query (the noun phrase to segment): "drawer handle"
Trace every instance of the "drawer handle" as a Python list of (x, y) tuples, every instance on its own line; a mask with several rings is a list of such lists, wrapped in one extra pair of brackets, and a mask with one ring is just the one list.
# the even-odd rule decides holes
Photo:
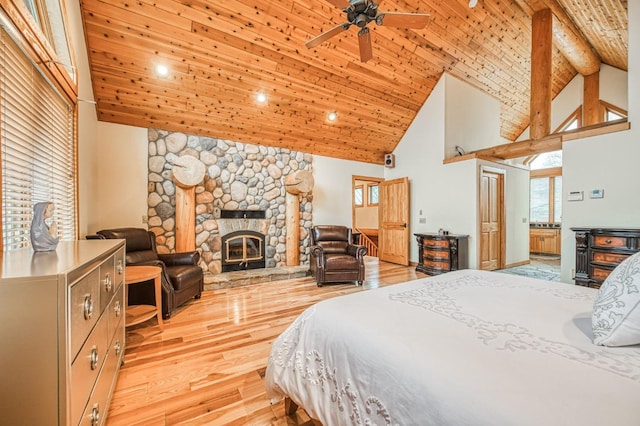
[(93, 346), (91, 350), (90, 357), (90, 366), (91, 370), (95, 370), (97, 368), (99, 359), (98, 350), (96, 346)]
[(116, 317), (119, 317), (121, 313), (121, 310), (120, 301), (116, 301), (114, 305), (114, 309)]
[(610, 239), (606, 239), (608, 240), (605, 240), (606, 245), (607, 244), (611, 244), (612, 241)]
[(94, 307), (91, 295), (86, 295), (84, 299), (83, 309), (84, 313), (84, 317), (86, 321), (92, 318), (93, 312)]
[(116, 356), (117, 355), (119, 355), (121, 351), (121, 345), (119, 341), (116, 341), (114, 347)]
[(122, 260), (118, 260), (116, 269), (118, 274), (121, 275), (124, 273), (124, 269), (123, 262)]
[(98, 425), (99, 423), (100, 418), (99, 409), (99, 404), (95, 403), (93, 406), (90, 417), (91, 419), (91, 425)]
[(110, 292), (112, 288), (112, 283), (110, 275), (110, 273), (106, 273), (105, 276), (104, 282), (105, 288), (107, 292)]

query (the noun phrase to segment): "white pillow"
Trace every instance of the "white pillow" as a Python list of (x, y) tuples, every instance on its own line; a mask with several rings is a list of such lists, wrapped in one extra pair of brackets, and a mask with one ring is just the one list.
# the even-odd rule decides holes
[(622, 346), (640, 344), (640, 251), (625, 260), (616, 267), (606, 279), (599, 290), (594, 306), (592, 316), (592, 326), (594, 338), (593, 342), (598, 345), (609, 346)]

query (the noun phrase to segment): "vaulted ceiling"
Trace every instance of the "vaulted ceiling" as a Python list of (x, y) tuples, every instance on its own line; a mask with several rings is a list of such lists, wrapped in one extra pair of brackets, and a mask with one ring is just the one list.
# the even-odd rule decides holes
[[(245, 0), (81, 0), (94, 92), (100, 121), (177, 131), (263, 145), (283, 147), (326, 156), (382, 164), (385, 153), (392, 152), (444, 71), (497, 98), (501, 104), (501, 136), (514, 141), (529, 124), (531, 32), (531, 12), (551, 5), (555, 15), (560, 15), (603, 63), (627, 71), (627, 0), (479, 0), (475, 8), (469, 8), (469, 0), (380, 0), (378, 10), (428, 13), (431, 17), (425, 29), (401, 29), (369, 23), (374, 57), (366, 62), (359, 61), (357, 29), (353, 27), (312, 49), (305, 48), (306, 41), (344, 22), (346, 16), (336, 5), (342, 0), (291, 0), (269, 1)], [(556, 95), (577, 73), (571, 62), (554, 47), (552, 97)], [(169, 76), (160, 78), (153, 69), (161, 63), (169, 67)], [(260, 90), (269, 97), (265, 104), (257, 104), (255, 97)], [(333, 110), (339, 115), (332, 123), (326, 117)]]

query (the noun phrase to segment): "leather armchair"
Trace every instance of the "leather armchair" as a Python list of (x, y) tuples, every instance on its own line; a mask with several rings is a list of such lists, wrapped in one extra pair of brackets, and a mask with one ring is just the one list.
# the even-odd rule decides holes
[[(201, 256), (197, 251), (180, 253), (161, 254), (157, 253), (155, 233), (139, 228), (121, 228), (97, 231), (98, 238), (113, 239), (126, 239), (126, 265), (146, 265), (159, 266), (163, 269), (162, 278), (162, 308), (163, 318), (168, 319), (178, 307), (192, 298), (200, 299), (204, 283), (202, 270), (198, 265)], [(129, 287), (128, 300), (130, 304), (146, 304), (155, 305), (155, 296), (153, 286), (141, 285)]]
[(352, 230), (344, 226), (319, 225), (312, 227), (310, 236), (311, 240), (310, 255), (310, 270), (319, 287), (325, 283), (355, 281), (357, 286), (362, 284), (365, 276), (364, 257), (367, 252), (366, 247), (352, 244)]

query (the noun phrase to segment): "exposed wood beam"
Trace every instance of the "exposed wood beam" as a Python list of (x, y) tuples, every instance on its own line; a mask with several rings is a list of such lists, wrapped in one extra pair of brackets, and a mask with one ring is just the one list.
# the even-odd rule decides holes
[(604, 117), (600, 110), (599, 81), (599, 72), (597, 72), (583, 77), (583, 125), (586, 126), (597, 124), (603, 121)]
[(534, 13), (532, 20), (531, 66), (530, 128), (531, 139), (540, 139), (550, 134), (552, 90), (551, 92), (552, 76), (552, 13), (550, 9), (543, 9)]
[(536, 140), (528, 140), (504, 144), (471, 152), (463, 156), (449, 158), (444, 160), (443, 164), (453, 163), (470, 159), (482, 159), (490, 161), (499, 162), (504, 160), (524, 157), (545, 152), (549, 152), (562, 149), (562, 142), (579, 139), (584, 139), (589, 137), (627, 130), (631, 127), (627, 119), (618, 120), (602, 123), (574, 130), (555, 134)]
[(541, 10), (547, 8), (551, 10), (555, 18), (553, 21), (553, 28), (554, 42), (556, 46), (578, 72), (582, 75), (586, 76), (599, 71), (601, 60), (594, 52), (591, 45), (585, 40), (570, 18), (556, 0), (516, 0), (522, 9), (531, 16)]

